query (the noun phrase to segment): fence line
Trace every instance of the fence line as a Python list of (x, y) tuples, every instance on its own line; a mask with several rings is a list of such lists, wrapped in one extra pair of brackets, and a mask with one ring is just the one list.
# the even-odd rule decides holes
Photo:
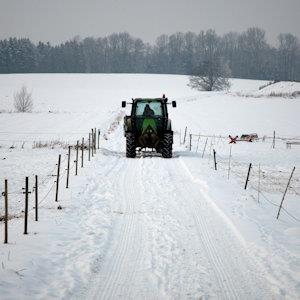
[[(28, 178), (26, 176), (26, 196), (28, 199), (28, 194), (32, 193), (37, 187), (41, 192), (41, 188), (50, 178), (54, 176), (56, 177), (56, 181), (54, 181), (46, 191), (43, 191), (43, 196), (39, 200), (35, 202), (35, 207), (38, 203), (38, 207), (44, 207), (44, 205), (40, 205), (48, 199), (49, 195), (53, 190), (55, 186), (59, 187), (58, 183), (60, 183), (65, 177), (67, 173), (76, 168), (76, 176), (78, 173), (78, 159), (79, 143), (77, 139), (76, 149), (77, 153), (76, 160), (67, 168), (61, 172), (58, 178), (58, 171), (56, 176), (54, 173), (58, 167), (57, 163), (51, 171), (49, 175), (43, 176), (38, 177), (43, 179), (38, 181), (40, 181), (39, 188), (36, 184), (37, 180), (31, 189), (29, 189)], [(25, 219), (25, 228), (24, 233), (27, 233), (27, 223), (26, 221), (28, 217), (28, 213), (37, 208), (34, 207), (30, 208), (30, 210), (28, 206), (25, 209), (25, 216), (23, 212), (18, 214), (14, 214), (14, 217), (20, 217), (24, 215)], [(10, 192), (9, 189), (7, 193), (2, 193), (3, 196), (6, 197), (9, 195), (20, 195), (24, 194), (23, 188), (19, 189), (16, 189)], [(59, 160), (61, 168), (64, 168), (64, 162), (68, 159), (69, 161), (70, 156), (68, 155), (71, 148), (70, 149), (71, 146), (68, 147), (68, 152), (63, 159)], [(93, 145), (89, 144), (89, 151), (91, 146), (96, 147), (97, 135), (94, 135)], [(99, 146), (100, 135), (98, 133), (98, 144)], [(96, 155), (96, 151), (94, 151), (94, 156)], [(5, 238), (4, 241), (7, 242), (7, 238)], [(96, 128), (92, 129), (96, 132)], [(6, 220), (5, 216), (3, 220)], [(58, 156), (61, 157), (61, 154)], [(7, 182), (7, 180), (4, 181)], [(35, 219), (37, 222), (36, 218)]]
[[(265, 166), (265, 169), (267, 169), (267, 171), (275, 173), (284, 173), (289, 175), (291, 171), (283, 170), (274, 169), (268, 166)], [(218, 158), (218, 160), (222, 160), (223, 162), (228, 164), (228, 160), (226, 158), (225, 162), (223, 157), (219, 155)], [(209, 137), (213, 138), (217, 138), (218, 140), (218, 136), (214, 135), (216, 136), (213, 136), (213, 135)], [(197, 134), (192, 134), (192, 135), (196, 136), (200, 136)], [(213, 144), (212, 142), (212, 147), (217, 144), (219, 143)], [(250, 165), (247, 163), (245, 163), (246, 166)], [(238, 163), (242, 165), (242, 163), (238, 162)], [(199, 151), (197, 152), (202, 152), (200, 151)]]
[[(231, 161), (230, 168), (230, 172), (231, 172), (242, 181), (245, 186), (245, 182), (247, 175), (247, 171), (249, 167), (249, 164), (245, 163), (245, 175), (243, 176), (239, 174), (239, 173), (235, 171), (236, 166), (235, 163), (236, 163), (232, 158), (232, 154), (228, 159), (224, 159), (221, 155), (217, 157), (218, 163), (218, 169), (228, 172), (229, 165), (228, 160), (229, 158)], [(202, 136), (206, 138), (203, 155), (204, 153), (208, 138), (211, 138), (211, 142), (210, 153), (208, 153), (210, 159), (211, 155), (211, 151), (215, 145), (219, 143), (219, 141), (223, 139), (228, 138), (220, 135), (208, 135), (192, 134), (191, 132), (191, 136), (200, 137)], [(266, 166), (260, 170), (261, 174), (265, 174), (270, 171), (273, 174), (279, 174), (279, 178), (283, 178), (282, 175), (286, 177), (290, 175), (290, 171), (283, 171)], [(263, 198), (265, 200), (269, 203), (275, 207), (279, 208), (281, 206), (273, 202), (266, 196), (264, 191), (258, 190), (252, 183), (252, 179), (247, 183), (251, 188), (260, 194)], [(298, 222), (300, 222), (300, 218), (297, 217), (290, 212), (282, 206), (281, 210), (285, 212), (289, 217)], [(292, 190), (298, 196), (300, 195), (298, 191), (293, 187), (292, 183), (287, 190)], [(279, 140), (291, 139), (299, 139), (297, 138), (289, 138), (276, 137), (274, 138)], [(274, 135), (269, 137), (264, 137), (264, 139), (269, 138), (273, 143)], [(216, 171), (215, 163), (213, 160), (213, 164), (212, 168)], [(209, 159), (208, 164), (211, 165), (211, 160)], [(270, 186), (275, 183), (270, 182)], [(291, 181), (293, 182), (294, 177)], [(262, 186), (260, 182), (260, 187)], [(266, 176), (263, 177), (266, 179)], [(216, 139), (218, 140), (216, 143)], [(193, 151), (193, 149), (190, 150)], [(285, 179), (288, 180), (288, 178)]]
[[(281, 206), (276, 203), (275, 203), (268, 198), (263, 191), (259, 190), (253, 185), (251, 181), (248, 181), (248, 185), (254, 190), (257, 192), (259, 191), (260, 195), (268, 202), (272, 205), (278, 208)], [(295, 220), (295, 221), (300, 222), (300, 218), (298, 218), (291, 213), (285, 208), (282, 205), (282, 211), (283, 211), (288, 215)], [(231, 172), (235, 174), (235, 176), (239, 177), (241, 180), (245, 180), (245, 177), (243, 177), (233, 170), (233, 168), (231, 168)], [(227, 169), (223, 167), (222, 168), (225, 172)]]
[[(203, 134), (195, 134), (191, 133), (192, 136), (199, 137), (215, 138), (216, 139), (222, 140), (224, 139), (229, 140), (229, 135), (227, 136), (223, 135)], [(296, 136), (298, 137), (293, 136), (289, 137), (285, 137), (275, 136), (275, 140), (283, 140), (281, 141), (291, 140), (300, 141), (300, 137)], [(270, 141), (272, 144), (274, 140), (274, 136), (273, 135), (271, 136), (264, 135), (263, 137), (260, 137), (254, 140), (253, 142), (262, 140), (260, 141), (270, 140)]]

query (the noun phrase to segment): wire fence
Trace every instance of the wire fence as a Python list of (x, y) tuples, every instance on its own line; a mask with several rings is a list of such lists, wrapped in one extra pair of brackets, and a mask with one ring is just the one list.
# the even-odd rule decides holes
[[(39, 186), (42, 187), (49, 181), (50, 181), (51, 177), (55, 176), (54, 173), (57, 168), (57, 166), (50, 170), (52, 171), (45, 172), (48, 174), (44, 176), (39, 176)], [(10, 195), (22, 195), (24, 191), (22, 186), (21, 188), (12, 190), (12, 191), (9, 190), (7, 194)], [(67, 160), (67, 156), (62, 160), (61, 164), (62, 164)], [(32, 187), (31, 190), (32, 193), (34, 191), (34, 187)], [(1, 188), (0, 192), (1, 194), (4, 192)], [(2, 186), (1, 187), (2, 189)]]
[[(84, 168), (84, 161), (91, 161), (94, 156), (100, 152), (95, 150), (100, 148), (101, 131), (94, 127), (88, 135), (88, 138), (82, 137), (72, 144), (65, 142), (63, 149), (68, 148), (68, 153), (61, 161), (61, 154), (59, 154), (58, 163), (44, 175), (39, 177), (35, 174), (35, 184), (29, 189), (29, 177), (25, 177), (25, 188), (23, 187), (18, 189), (14, 188), (11, 192), (9, 188), (7, 179), (4, 180), (4, 190), (0, 193), (4, 198), (4, 215), (0, 217), (0, 225), (4, 224), (5, 234), (4, 243), (8, 243), (8, 220), (15, 218), (24, 217), (24, 234), (27, 234), (27, 227), (28, 213), (35, 210), (35, 221), (38, 221), (38, 209), (41, 207), (45, 207), (46, 201), (49, 200), (51, 193), (55, 188), (55, 201), (58, 201), (58, 197), (59, 183), (66, 179), (65, 188), (69, 187), (70, 172), (75, 168), (75, 175), (78, 175), (78, 167), (80, 164), (80, 168)], [(25, 193), (25, 208), (24, 212), (21, 208), (19, 213), (9, 214), (9, 201), (14, 197), (24, 197)], [(114, 119), (107, 130), (103, 135), (103, 139), (107, 139), (107, 135), (112, 133), (119, 125), (124, 113), (120, 112)], [(33, 135), (38, 134), (59, 134), (78, 135), (83, 132), (78, 131), (74, 132), (61, 132), (57, 133), (53, 132), (22, 132), (21, 134)], [(28, 209), (28, 197), (30, 193), (35, 193), (35, 201), (34, 206)], [(71, 149), (76, 150), (76, 159), (71, 163)], [(19, 134), (17, 132), (0, 131), (0, 138), (2, 134)], [(68, 161), (67, 166), (62, 173), (60, 171), (64, 166), (67, 159)], [(50, 183), (52, 177), (56, 177), (54, 182)], [(16, 138), (12, 140), (8, 139), (9, 140), (15, 142)], [(20, 142), (24, 143), (23, 138)], [(56, 208), (60, 209), (60, 205)], [(37, 141), (31, 140), (29, 140), (35, 142)], [(19, 185), (23, 186), (23, 183)]]
[[(274, 139), (280, 141), (295, 140), (300, 141), (300, 136), (275, 136), (263, 135), (265, 136), (253, 138), (252, 141), (264, 141), (269, 140), (273, 141)], [(212, 138), (215, 140), (225, 140), (229, 141), (229, 135), (211, 134), (206, 134), (188, 133), (190, 134), (194, 137), (202, 137), (207, 138), (205, 137)], [(245, 141), (247, 141), (246, 138)]]
[[(228, 144), (230, 140), (228, 137), (217, 135), (204, 135), (191, 133), (184, 138), (183, 136), (178, 137), (182, 145), (185, 138), (185, 147), (190, 151), (196, 153), (199, 157), (205, 158), (208, 164), (215, 168), (213, 154), (213, 150), (220, 148), (223, 150), (221, 155), (216, 154), (216, 164), (217, 170), (221, 170), (229, 179), (230, 174), (233, 174), (241, 184), (245, 184), (246, 180), (249, 163), (238, 161), (234, 159), (232, 154), (228, 150), (227, 158), (224, 153), (224, 148), (229, 149)], [(274, 194), (282, 195), (287, 184), (292, 170), (273, 168), (268, 165), (252, 164), (251, 173), (251, 179), (248, 183), (248, 186), (271, 205), (279, 209), (280, 208), (285, 214), (296, 222), (300, 222), (300, 218), (283, 206), (282, 207), (278, 204), (271, 200), (269, 194), (276, 195)], [(299, 172), (297, 175), (292, 178), (287, 190), (288, 195), (300, 196), (300, 187)], [(277, 137), (278, 140), (284, 141), (292, 138), (281, 137)], [(267, 137), (273, 142), (274, 137)], [(267, 139), (257, 139), (264, 141)]]
[[(56, 196), (55, 200), (56, 202), (60, 183), (65, 180), (69, 181), (70, 172), (76, 167), (76, 176), (78, 173), (78, 165), (84, 166), (83, 162), (84, 160), (91, 161), (91, 158), (95, 156), (97, 152), (96, 149), (99, 149), (100, 131), (99, 129), (93, 128), (91, 133), (89, 133), (88, 138), (82, 138), (76, 142), (76, 146), (72, 145), (68, 146), (69, 151), (62, 160), (59, 153), (59, 159), (57, 164), (46, 173), (46, 175), (38, 177), (39, 181), (38, 186), (36, 186), (37, 182), (29, 188), (28, 183), (30, 177), (26, 177), (24, 189), (23, 185), (18, 189), (10, 190), (6, 179), (5, 181), (4, 190), (0, 193), (5, 199), (5, 206), (4, 215), (0, 215), (0, 224), (4, 224), (5, 228), (5, 243), (7, 243), (7, 228), (8, 220), (15, 218), (24, 217), (26, 229), (23, 234), (26, 234), (27, 228), (28, 213), (35, 210), (37, 216), (37, 210), (42, 207), (44, 207), (46, 202), (50, 197), (52, 191), (56, 188)], [(9, 213), (9, 208), (8, 204), (13, 198), (18, 196), (19, 197), (25, 197), (25, 211), (21, 207), (19, 213)], [(28, 209), (28, 194), (35, 193), (35, 200), (34, 205)], [(75, 149), (76, 157), (72, 163), (71, 159), (71, 148)], [(51, 184), (51, 178), (55, 179)], [(37, 188), (39, 196), (35, 192), (36, 190)], [(65, 166), (67, 160), (68, 162), (67, 167)], [(69, 187), (67, 183), (65, 187)], [(23, 206), (24, 202), (22, 202)]]

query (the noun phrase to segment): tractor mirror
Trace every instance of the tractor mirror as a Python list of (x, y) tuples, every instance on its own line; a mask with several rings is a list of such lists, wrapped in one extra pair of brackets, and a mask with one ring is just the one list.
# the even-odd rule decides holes
[(177, 107), (176, 101), (172, 101), (172, 107)]
[(123, 108), (126, 107), (126, 101), (122, 101), (122, 106)]

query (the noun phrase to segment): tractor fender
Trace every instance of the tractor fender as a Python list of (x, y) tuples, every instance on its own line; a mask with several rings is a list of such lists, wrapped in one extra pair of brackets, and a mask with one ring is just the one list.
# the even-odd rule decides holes
[(170, 131), (172, 131), (171, 120), (169, 119), (167, 120), (167, 124), (166, 131), (172, 132)]
[(127, 134), (125, 133), (132, 132), (132, 120), (130, 116), (125, 116), (124, 119), (124, 136)]

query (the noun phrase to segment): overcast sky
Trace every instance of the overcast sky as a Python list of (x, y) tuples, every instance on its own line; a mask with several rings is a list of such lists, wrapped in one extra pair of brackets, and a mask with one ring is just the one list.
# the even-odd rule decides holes
[(266, 30), (268, 41), (274, 44), (279, 33), (290, 32), (300, 38), (300, 0), (0, 0), (0, 39), (11, 37), (28, 37), (33, 41), (49, 41), (55, 44), (69, 39), (77, 35), (83, 37), (90, 36), (99, 37), (115, 32), (127, 31), (135, 37), (139, 37), (146, 41), (153, 42), (157, 36), (163, 33), (185, 32), (190, 31), (197, 32), (211, 28), (222, 34), (231, 31), (240, 32), (251, 26), (257, 26)]

